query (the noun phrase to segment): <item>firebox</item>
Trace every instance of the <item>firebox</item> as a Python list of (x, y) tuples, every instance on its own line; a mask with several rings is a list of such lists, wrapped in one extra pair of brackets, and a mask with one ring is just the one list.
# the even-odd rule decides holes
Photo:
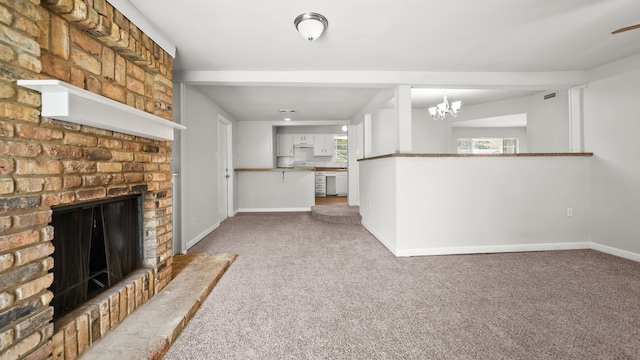
[(52, 301), (55, 320), (81, 305), (120, 281), (126, 276), (142, 266), (143, 253), (142, 238), (142, 200), (140, 195), (135, 195), (54, 208), (53, 207), (52, 224), (54, 228), (54, 280), (51, 289), (55, 295)]

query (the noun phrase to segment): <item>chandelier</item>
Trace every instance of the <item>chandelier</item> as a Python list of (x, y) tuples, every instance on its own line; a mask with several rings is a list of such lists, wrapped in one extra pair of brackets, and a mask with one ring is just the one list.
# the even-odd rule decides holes
[(438, 104), (435, 106), (428, 109), (430, 114), (434, 120), (444, 120), (448, 114), (455, 118), (460, 110), (461, 105), (461, 101), (455, 101), (450, 104), (447, 99), (447, 95), (444, 95), (444, 99), (442, 103)]

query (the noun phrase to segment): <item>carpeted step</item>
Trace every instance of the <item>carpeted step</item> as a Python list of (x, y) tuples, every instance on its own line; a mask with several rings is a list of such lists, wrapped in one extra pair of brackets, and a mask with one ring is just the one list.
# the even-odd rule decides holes
[(359, 212), (359, 206), (335, 205), (318, 205), (316, 206), (312, 206), (311, 211), (312, 217), (318, 220), (331, 223), (356, 224), (361, 224), (361, 216)]

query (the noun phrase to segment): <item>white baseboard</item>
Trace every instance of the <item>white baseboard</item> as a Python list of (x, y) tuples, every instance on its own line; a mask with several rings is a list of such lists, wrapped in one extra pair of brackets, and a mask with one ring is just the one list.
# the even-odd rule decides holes
[(196, 244), (209, 234), (220, 226), (220, 222), (218, 222), (212, 226), (193, 238), (189, 240), (188, 240), (186, 245), (188, 249), (195, 245)]
[(242, 208), (238, 209), (238, 212), (309, 212), (311, 211), (311, 207), (304, 207), (302, 208)]
[(555, 243), (533, 244), (520, 244), (498, 245), (448, 247), (428, 248), (406, 249), (396, 250), (395, 255), (401, 257), (435, 255), (475, 254), (488, 253), (520, 252), (537, 251), (566, 250), (591, 249), (591, 244), (588, 242), (577, 242), (573, 243)]
[(596, 243), (591, 243), (591, 248), (594, 250), (606, 253), (624, 258), (638, 262), (640, 262), (640, 254), (608, 246)]
[(361, 225), (370, 233), (384, 246), (393, 254), (398, 257), (397, 252), (397, 251), (395, 246), (390, 243), (392, 242), (387, 241), (381, 236), (377, 233), (363, 221), (362, 220)]

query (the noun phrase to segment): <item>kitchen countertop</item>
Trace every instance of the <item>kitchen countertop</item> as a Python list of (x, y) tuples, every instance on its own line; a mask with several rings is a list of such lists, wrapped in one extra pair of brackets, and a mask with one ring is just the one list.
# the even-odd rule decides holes
[(344, 168), (326, 167), (317, 167), (316, 166), (315, 171), (319, 171), (336, 172), (346, 172), (347, 170), (348, 169)]

